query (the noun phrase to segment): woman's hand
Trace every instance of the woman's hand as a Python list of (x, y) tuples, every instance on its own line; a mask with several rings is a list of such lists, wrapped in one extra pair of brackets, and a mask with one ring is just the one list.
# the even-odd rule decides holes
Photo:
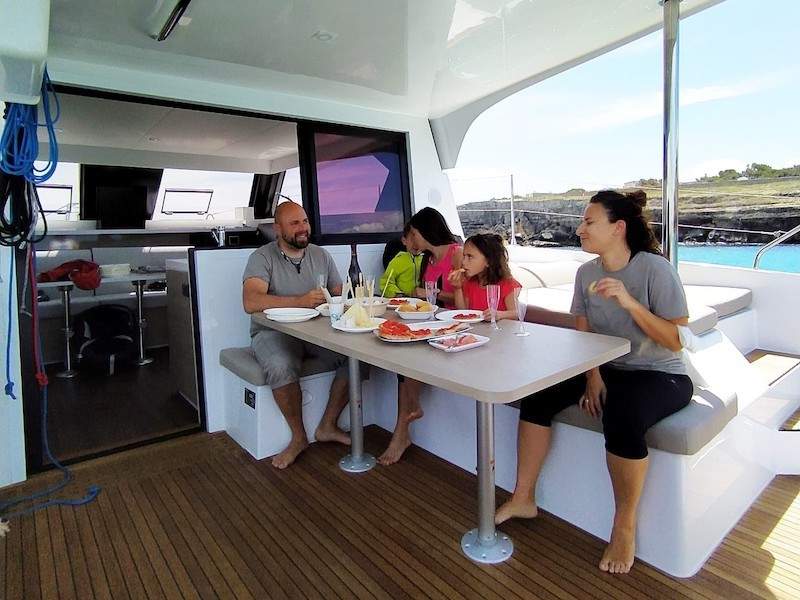
[(595, 418), (599, 418), (606, 398), (606, 387), (598, 370), (593, 370), (587, 374), (587, 380), (585, 392), (579, 403), (580, 408)]
[(593, 292), (606, 299), (615, 299), (623, 309), (629, 310), (638, 304), (635, 298), (630, 295), (622, 281), (609, 277), (598, 280)]
[(465, 274), (465, 270), (463, 268), (450, 271), (448, 275), (448, 281), (454, 289), (461, 289), (466, 278)]

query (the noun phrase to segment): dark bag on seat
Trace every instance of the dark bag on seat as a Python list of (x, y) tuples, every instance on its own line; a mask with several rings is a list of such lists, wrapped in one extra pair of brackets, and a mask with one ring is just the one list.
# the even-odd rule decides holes
[(110, 304), (93, 307), (77, 315), (73, 322), (74, 340), (78, 363), (82, 367), (103, 371), (110, 375), (114, 374), (116, 365), (120, 362), (127, 362), (137, 355), (137, 347), (134, 341), (137, 334), (134, 315), (131, 310), (122, 305)]

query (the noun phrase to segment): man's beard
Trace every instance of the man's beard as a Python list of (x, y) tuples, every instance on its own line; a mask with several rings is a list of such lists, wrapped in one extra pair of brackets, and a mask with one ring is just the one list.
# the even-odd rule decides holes
[(289, 245), (296, 249), (303, 249), (307, 247), (309, 243), (307, 234), (305, 241), (298, 241), (297, 236), (290, 238), (286, 236), (282, 236), (282, 239)]

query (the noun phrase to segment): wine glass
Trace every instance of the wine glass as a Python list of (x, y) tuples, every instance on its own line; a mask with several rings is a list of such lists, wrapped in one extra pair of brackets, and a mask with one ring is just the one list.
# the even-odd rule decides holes
[(520, 337), (529, 336), (531, 332), (525, 331), (524, 327), (524, 323), (527, 309), (527, 304), (522, 299), (522, 291), (521, 289), (516, 298), (515, 302), (517, 315), (519, 322), (519, 328), (515, 335)]
[(439, 291), (436, 285), (436, 281), (425, 281), (425, 290), (426, 298), (427, 302), (432, 305), (436, 305), (437, 296)]
[(494, 330), (501, 330), (496, 321), (497, 310), (499, 305), (500, 295), (500, 286), (495, 284), (486, 285), (487, 302), (491, 316), (491, 324)]

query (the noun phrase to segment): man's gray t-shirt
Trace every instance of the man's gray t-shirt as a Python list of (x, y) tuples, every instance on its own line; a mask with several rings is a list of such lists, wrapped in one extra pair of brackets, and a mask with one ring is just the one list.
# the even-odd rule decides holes
[[(342, 281), (333, 259), (326, 250), (310, 243), (305, 249), (305, 254), (300, 264), (299, 273), (297, 268), (282, 252), (276, 240), (259, 248), (252, 253), (243, 274), (243, 282), (250, 278), (258, 278), (268, 283), (268, 294), (280, 296), (301, 296), (318, 286), (318, 275), (324, 275), (326, 287), (330, 290), (340, 285)], [(251, 319), (250, 336), (264, 328)]]
[(622, 308), (614, 298), (606, 299), (588, 292), (590, 284), (606, 277), (620, 280), (631, 295), (652, 313), (667, 320), (689, 316), (683, 287), (676, 271), (663, 256), (641, 251), (634, 255), (625, 267), (617, 271), (606, 272), (599, 257), (582, 265), (577, 271), (571, 311), (574, 315), (586, 316), (591, 330), (597, 333), (622, 337), (631, 341), (631, 352), (609, 363), (614, 367), (632, 370), (654, 370), (675, 374), (687, 374), (681, 353), (672, 351), (649, 338), (635, 322), (628, 311)]

